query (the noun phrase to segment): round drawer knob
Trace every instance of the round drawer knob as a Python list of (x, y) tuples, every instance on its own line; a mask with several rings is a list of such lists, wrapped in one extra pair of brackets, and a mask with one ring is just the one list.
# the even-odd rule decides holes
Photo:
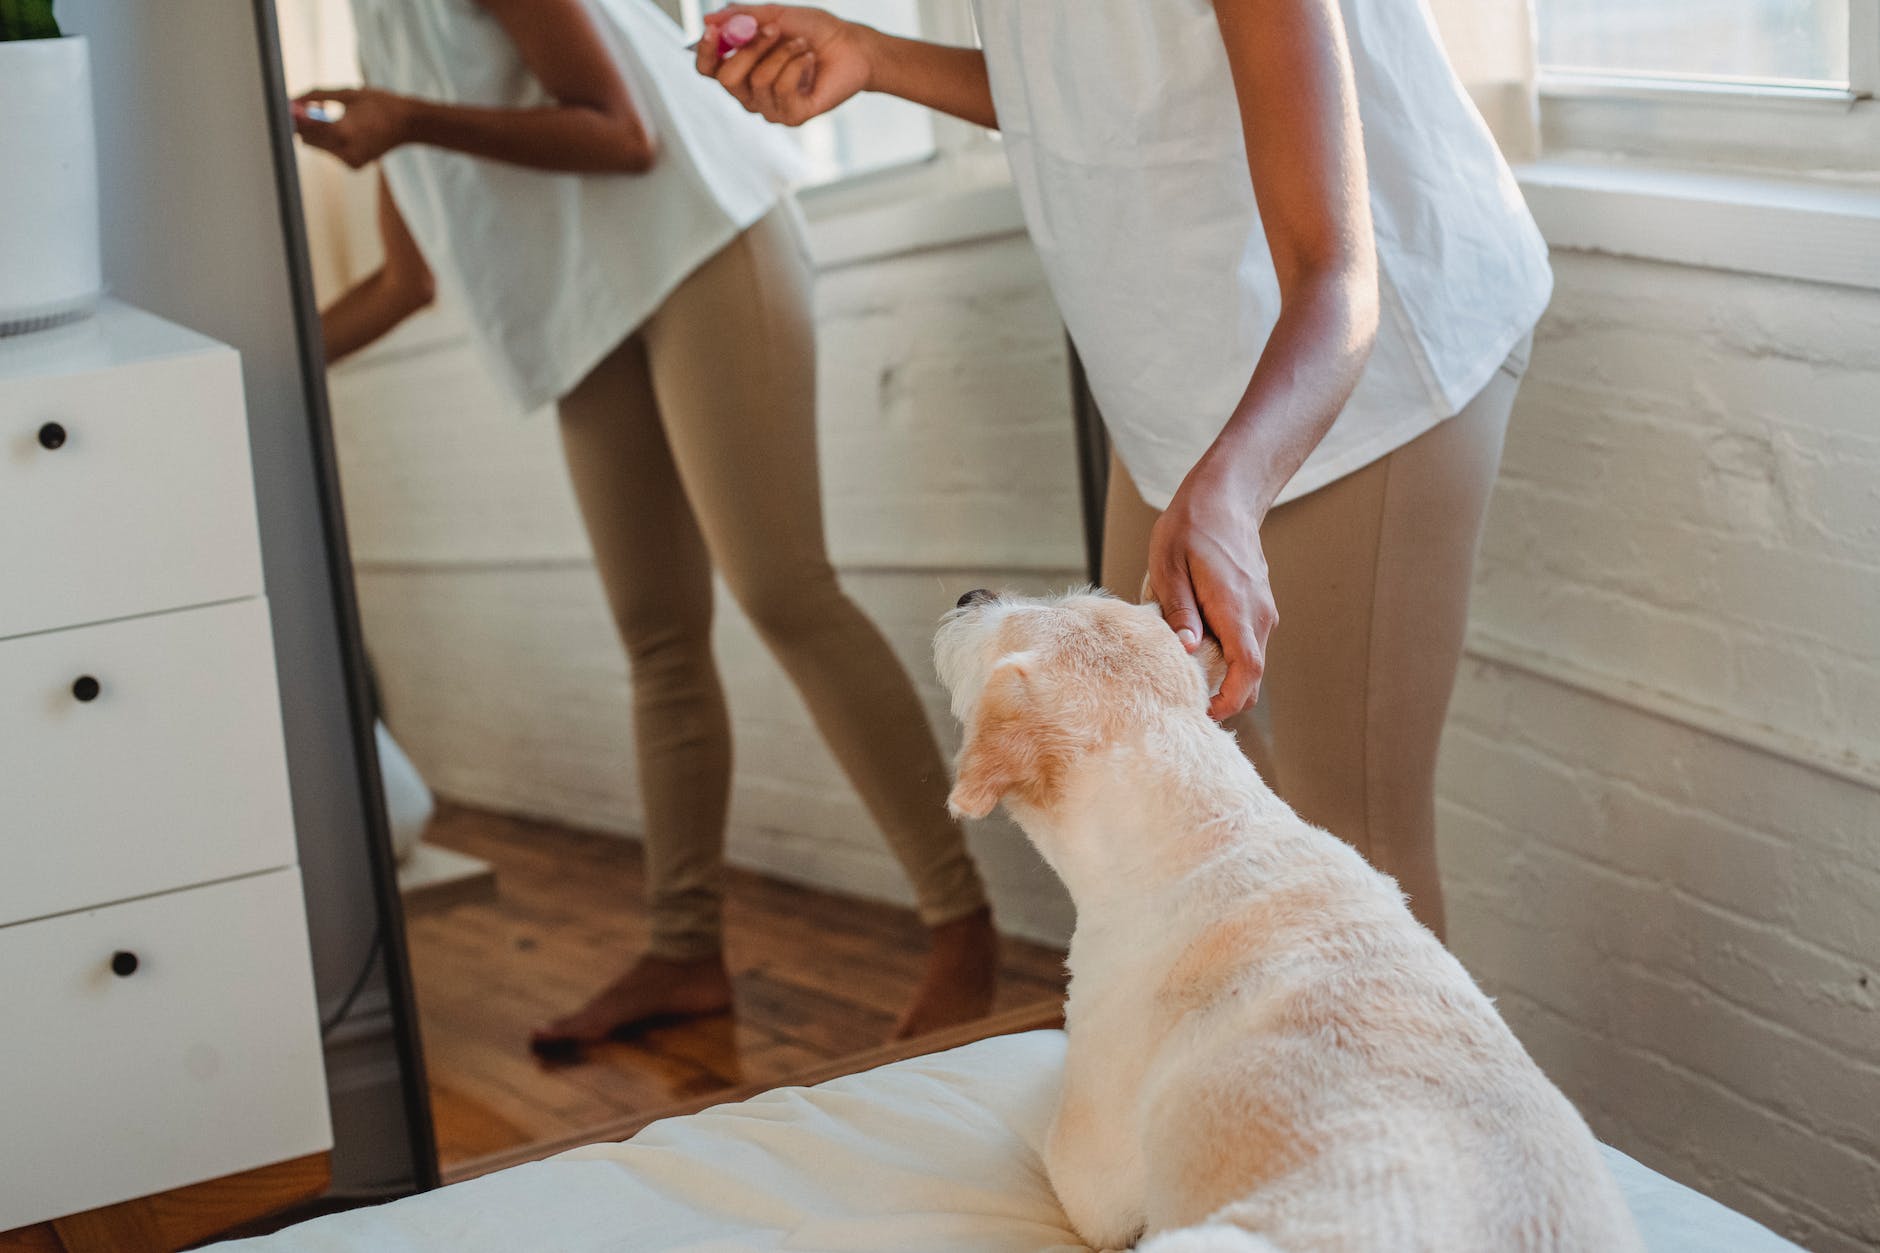
[(56, 450), (63, 446), (67, 439), (67, 430), (58, 422), (47, 422), (40, 427), (37, 434), (38, 441), (42, 447), (48, 450)]
[(135, 973), (139, 967), (139, 959), (134, 952), (121, 950), (114, 953), (111, 958), (110, 965), (112, 972), (119, 977), (127, 977)]
[(101, 684), (95, 677), (88, 675), (82, 675), (73, 682), (71, 690), (75, 699), (83, 703), (88, 703), (96, 699), (101, 694)]

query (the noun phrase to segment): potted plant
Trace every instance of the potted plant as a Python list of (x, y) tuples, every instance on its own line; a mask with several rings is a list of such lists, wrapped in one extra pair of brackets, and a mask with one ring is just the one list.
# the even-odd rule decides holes
[(88, 47), (84, 37), (61, 35), (49, 0), (0, 0), (0, 334), (19, 333), (82, 317), (92, 309), (102, 287), (99, 254), (98, 176)]

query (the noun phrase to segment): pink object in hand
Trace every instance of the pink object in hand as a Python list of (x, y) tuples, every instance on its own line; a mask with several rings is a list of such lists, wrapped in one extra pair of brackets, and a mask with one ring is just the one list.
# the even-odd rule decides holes
[(718, 39), (718, 54), (721, 58), (751, 42), (758, 33), (759, 25), (756, 19), (749, 14), (736, 14), (730, 18), (719, 28)]

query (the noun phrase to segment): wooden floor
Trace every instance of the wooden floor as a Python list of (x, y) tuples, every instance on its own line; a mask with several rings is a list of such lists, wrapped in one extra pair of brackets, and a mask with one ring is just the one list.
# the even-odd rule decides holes
[[(497, 899), (418, 914), (407, 923), (442, 1168), (540, 1141), (549, 1142), (724, 1089), (781, 1082), (880, 1045), (917, 980), (923, 955), (923, 931), (909, 912), (733, 871), (727, 893), (727, 954), (736, 988), (736, 1015), (652, 1029), (633, 1041), (602, 1045), (580, 1063), (548, 1067), (526, 1048), (530, 1029), (584, 1001), (642, 948), (647, 936), (638, 845), (620, 839), (446, 805), (425, 840), (488, 860), (496, 866)], [(1056, 999), (1063, 989), (1060, 951), (1007, 940), (997, 1009)]]

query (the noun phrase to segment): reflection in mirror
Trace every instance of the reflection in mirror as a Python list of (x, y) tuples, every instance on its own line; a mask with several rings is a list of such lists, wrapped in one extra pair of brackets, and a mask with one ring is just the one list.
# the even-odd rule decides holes
[[(927, 657), (932, 625), (962, 591), (987, 583), (1040, 590), (1084, 576), (1068, 364), (1058, 317), (1015, 217), (933, 229), (970, 186), (931, 190), (985, 156), (982, 136), (867, 109), (801, 134), (765, 125), (696, 73), (687, 30), (700, 16), (642, 0), (277, 0), (354, 563), (379, 705), (388, 800), (399, 836), (412, 957), (445, 1175), (562, 1140), (594, 1139), (688, 1098), (837, 1068), (893, 1040), (1049, 1021), (1058, 1003), (1068, 911), (1055, 879), (1001, 821), (963, 830), (945, 811), (952, 728)], [(807, 223), (791, 189), (871, 172), (867, 212), (834, 215), (850, 188), (820, 190)], [(947, 6), (901, 2), (849, 6), (911, 30)], [(926, 198), (896, 200), (897, 177)]]

